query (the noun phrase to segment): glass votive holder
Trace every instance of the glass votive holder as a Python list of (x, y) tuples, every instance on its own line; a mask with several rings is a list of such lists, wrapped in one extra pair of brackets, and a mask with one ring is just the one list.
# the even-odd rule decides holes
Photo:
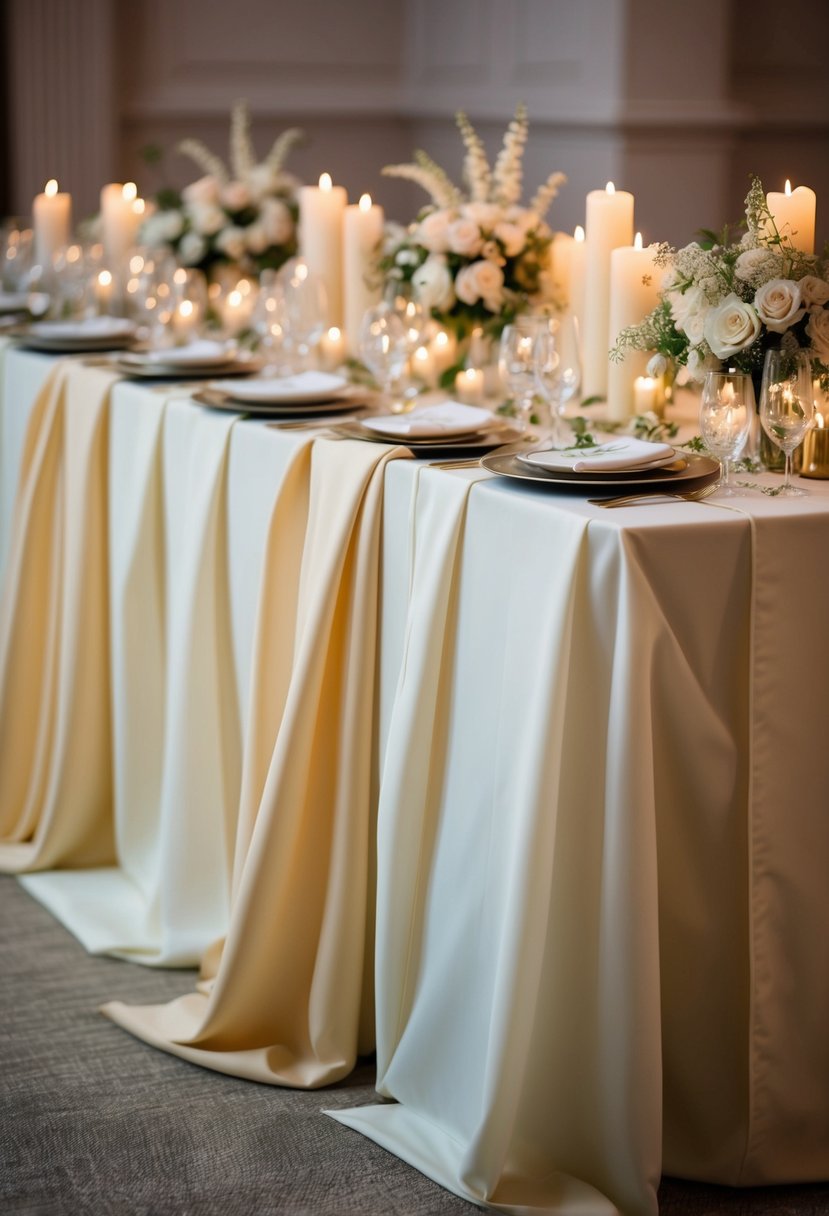
[(813, 479), (829, 479), (829, 417), (816, 411), (814, 424), (807, 433), (802, 443), (802, 463), (800, 471), (800, 476)]

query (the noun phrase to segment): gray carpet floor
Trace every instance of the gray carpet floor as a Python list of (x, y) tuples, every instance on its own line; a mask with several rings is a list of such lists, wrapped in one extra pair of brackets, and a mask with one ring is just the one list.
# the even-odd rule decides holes
[[(322, 1115), (322, 1109), (363, 1104), (373, 1099), (374, 1066), (365, 1062), (342, 1085), (311, 1094), (262, 1086), (211, 1073), (153, 1049), (131, 1037), (95, 1012), (100, 1004), (115, 997), (133, 1003), (158, 1002), (192, 989), (193, 972), (158, 971), (90, 955), (10, 877), (0, 877), (0, 1213), (39, 1216), (250, 1216), (273, 1213), (343, 1216), (460, 1216), (478, 1211), (370, 1142)], [(738, 1191), (665, 1180), (659, 1196), (663, 1216), (814, 1216), (829, 1212), (829, 1185)]]

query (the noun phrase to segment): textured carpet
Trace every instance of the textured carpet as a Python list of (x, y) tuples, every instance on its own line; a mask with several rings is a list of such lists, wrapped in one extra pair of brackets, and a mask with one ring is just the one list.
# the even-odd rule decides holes
[[(95, 1011), (108, 998), (143, 1004), (168, 999), (192, 988), (192, 972), (160, 972), (88, 955), (12, 878), (0, 877), (0, 1213), (45, 1216), (184, 1216), (256, 1216), (261, 1213), (326, 1214), (333, 1216), (454, 1216), (477, 1211), (375, 1145), (320, 1114), (322, 1108), (363, 1104), (373, 1098), (373, 1067), (366, 1063), (338, 1088), (308, 1093), (261, 1086), (202, 1070), (134, 1040)], [(813, 1216), (829, 1212), (829, 1186), (738, 1192), (666, 1181), (659, 1196), (664, 1216)]]

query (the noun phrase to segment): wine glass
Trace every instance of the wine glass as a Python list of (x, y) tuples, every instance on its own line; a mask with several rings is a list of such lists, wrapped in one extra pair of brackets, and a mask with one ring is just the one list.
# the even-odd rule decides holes
[(284, 293), (282, 310), (283, 348), (294, 371), (303, 370), (308, 364), (310, 353), (318, 344), (328, 325), (328, 301), (325, 285), (322, 279), (310, 269), (306, 261), (301, 258), (293, 258), (283, 266), (276, 278)]
[(359, 341), (360, 357), (379, 383), (393, 413), (404, 413), (415, 403), (394, 390), (405, 371), (411, 351), (411, 337), (406, 321), (394, 307), (384, 302), (367, 310), (361, 323)]
[(544, 318), (544, 323), (538, 326), (534, 344), (534, 366), (536, 386), (542, 395), (550, 404), (553, 428), (551, 441), (557, 446), (566, 446), (568, 437), (565, 431), (563, 419), (566, 405), (576, 393), (581, 382), (581, 365), (577, 322), (572, 314), (566, 313), (559, 317)]
[(498, 367), (503, 386), (514, 398), (516, 415), (526, 428), (529, 422), (537, 387), (535, 368), (535, 343), (538, 333), (550, 322), (547, 316), (524, 315), (516, 317), (514, 321), (504, 326), (500, 341)]
[(702, 392), (700, 410), (700, 428), (702, 437), (707, 447), (720, 462), (721, 474), (717, 486), (718, 493), (724, 496), (733, 496), (737, 493), (730, 479), (729, 461), (739, 453), (749, 433), (753, 412), (753, 392), (749, 376), (731, 371), (719, 371), (711, 370), (706, 372)]
[(761, 424), (767, 436), (785, 454), (785, 470), (784, 481), (779, 493), (790, 497), (805, 495), (808, 491), (791, 483), (791, 454), (803, 439), (813, 419), (814, 411), (811, 359), (807, 352), (802, 350), (789, 351), (780, 349), (766, 352), (762, 381), (760, 407)]

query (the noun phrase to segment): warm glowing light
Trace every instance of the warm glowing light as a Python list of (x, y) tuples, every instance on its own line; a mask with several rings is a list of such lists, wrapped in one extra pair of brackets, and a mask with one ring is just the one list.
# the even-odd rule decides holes
[(251, 295), (252, 285), (249, 279), (243, 278), (237, 282), (236, 289), (243, 297)]
[(179, 306), (179, 313), (182, 318), (187, 318), (193, 315), (194, 311), (194, 305), (192, 301), (188, 300), (183, 300)]
[(372, 203), (370, 194), (364, 192), (359, 199), (359, 209), (363, 212), (367, 212), (371, 209)]
[(111, 286), (113, 279), (111, 272), (107, 270), (101, 270), (98, 275), (98, 282), (101, 287), (107, 287)]
[(614, 183), (611, 181), (609, 181), (606, 186), (606, 193), (612, 195), (616, 192)]
[(435, 336), (434, 343), (436, 347), (446, 347), (449, 342), (449, 336), (447, 332), (443, 330), (439, 330)]
[(472, 384), (476, 381), (478, 374), (477, 369), (471, 368), (466, 368), (464, 374), (469, 383)]
[(122, 188), (122, 196), (125, 201), (134, 201), (137, 197), (137, 187), (135, 182), (126, 182)]
[(333, 185), (331, 175), (325, 172), (320, 175), (319, 182), (319, 189), (325, 192), (330, 192)]
[(178, 267), (173, 274), (173, 281), (177, 284), (184, 284), (187, 280), (187, 273), (184, 268)]
[(332, 342), (338, 342), (341, 338), (342, 335), (339, 327), (334, 326), (329, 328), (328, 333), (328, 339)]
[(242, 293), (238, 290), (234, 289), (228, 294), (227, 301), (228, 306), (232, 308), (238, 308), (242, 303)]
[(643, 247), (643, 243), (642, 236), (641, 232), (637, 232), (635, 236), (634, 243), (634, 248), (640, 251)]
[(792, 190), (790, 179), (786, 179), (784, 190), (785, 196), (791, 196)]
[(415, 360), (419, 362), (427, 362), (430, 356), (428, 349), (424, 346), (418, 346), (414, 353)]
[(824, 429), (825, 424), (823, 415), (819, 412), (815, 412), (815, 417), (816, 427), (819, 429)]
[(132, 206), (133, 213), (137, 215), (143, 215), (145, 210), (145, 199), (134, 199)]
[(54, 197), (58, 192), (58, 182), (54, 179), (50, 179), (46, 184), (44, 190), (44, 194), (48, 197)]
[(585, 242), (585, 228), (581, 225), (577, 225), (574, 231), (574, 240), (577, 242)]
[(65, 256), (67, 264), (73, 264), (79, 262), (82, 256), (83, 251), (80, 245), (71, 245), (67, 248)]
[(144, 259), (142, 255), (135, 255), (130, 258), (129, 267), (131, 274), (136, 275), (140, 274), (144, 268)]

